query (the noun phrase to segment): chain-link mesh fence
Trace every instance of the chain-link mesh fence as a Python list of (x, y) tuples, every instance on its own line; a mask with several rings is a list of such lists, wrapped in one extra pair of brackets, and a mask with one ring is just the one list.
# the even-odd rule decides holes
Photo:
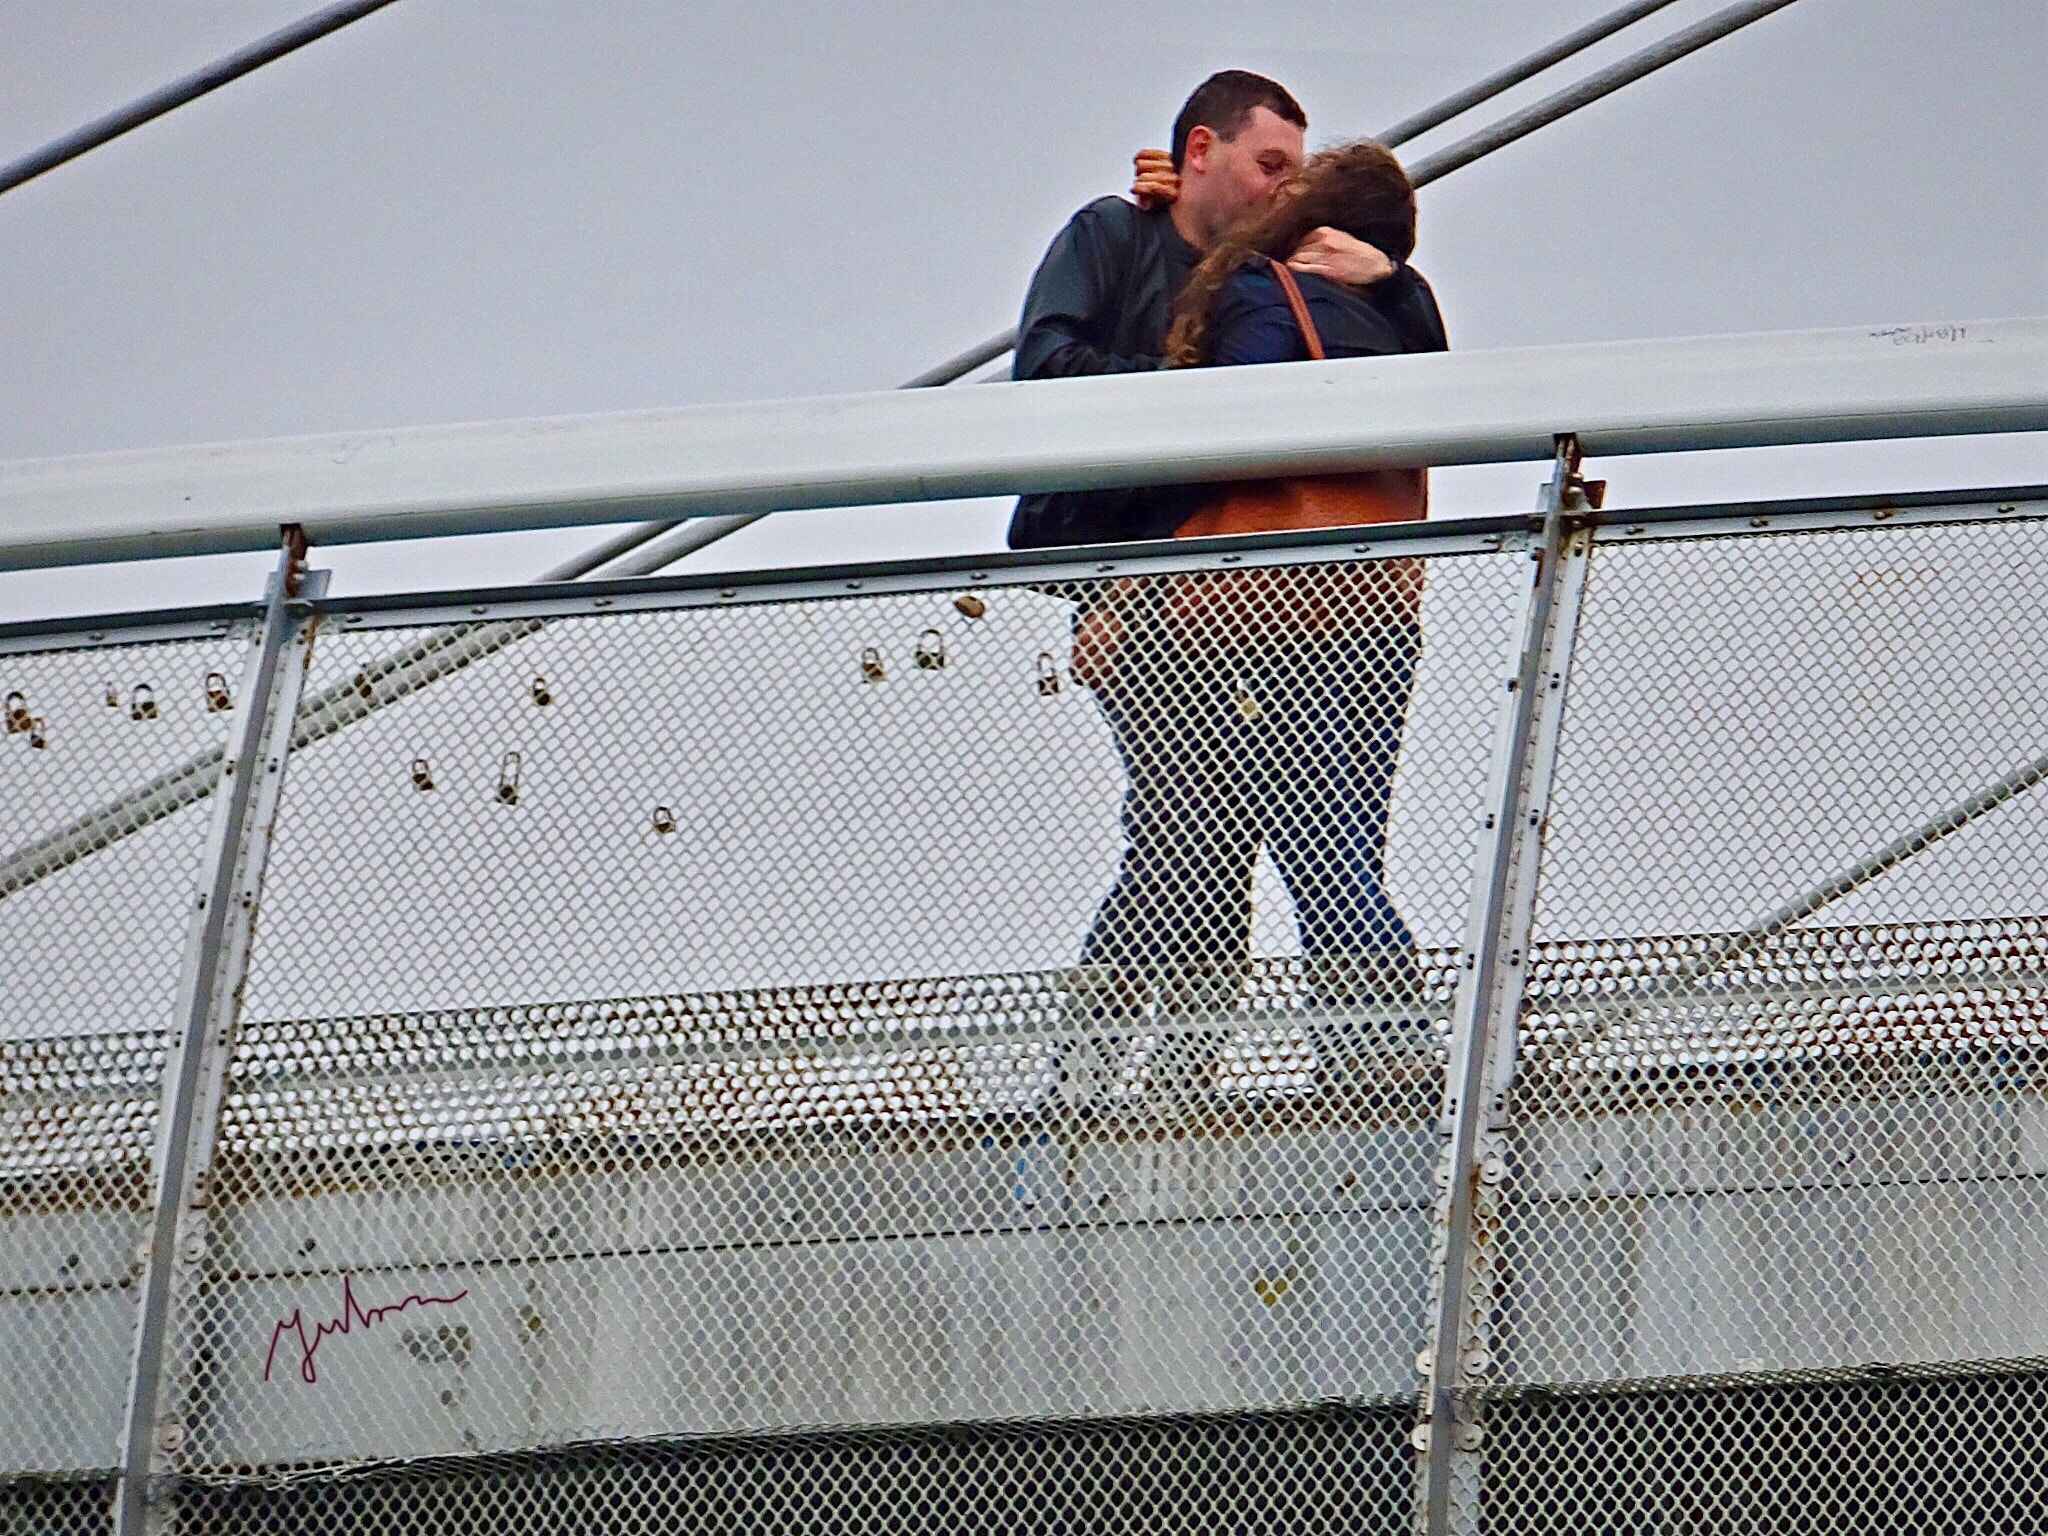
[[(972, 1478), (1156, 1480), (1174, 1466), (1262, 1459), (1267, 1495), (1299, 1476), (1285, 1444), (1326, 1460), (1354, 1442), (1376, 1456), (1303, 1501), (1398, 1483), (1400, 1406), (1300, 1429), (1287, 1413), (1314, 1402), (1401, 1405), (1425, 1323), (1430, 1189), (1444, 1025), (1480, 823), (1495, 696), (1529, 565), (1505, 552), (594, 614), (497, 632), (463, 666), (293, 754), (214, 1159), (208, 1261), (179, 1296), (182, 1335), (207, 1342), (183, 1372), (187, 1473), (221, 1486), (271, 1468), (810, 1431), (899, 1437), (839, 1440), (791, 1503), (884, 1500), (846, 1519), (891, 1522), (882, 1491), (915, 1474), (973, 1505)], [(386, 657), (446, 652), (451, 631), (328, 623), (306, 689), (310, 701), (378, 690)], [(965, 1457), (918, 1449), (917, 1426), (1037, 1425)], [(746, 1450), (643, 1464), (667, 1477), (717, 1479), (788, 1457)], [(1095, 1434), (1058, 1425), (1178, 1424)]]
[[(405, 622), (338, 607), (321, 620), (263, 890), (207, 1188), (204, 1243), (175, 1288), (171, 1524), (182, 1530), (1371, 1532), (1414, 1521), (1417, 1356), (1429, 1334), (1445, 1045), (1531, 562), (1514, 549), (1400, 559), (1307, 557), (874, 593), (853, 582), (671, 592), (508, 619), (448, 608)], [(2030, 674), (2048, 639), (2048, 524), (2016, 518), (1791, 535), (1604, 536), (1577, 617), (1514, 1077), (1479, 1213), (1485, 1333), (1465, 1370), (1480, 1475), (1454, 1529), (1643, 1532), (2028, 1529), (2048, 1326), (2047, 1117), (2041, 1100), (2048, 702)], [(0, 1430), (0, 1530), (101, 1530), (133, 1327), (155, 1099), (207, 811), (127, 794), (217, 752), (242, 642), (0, 656), (37, 729), (8, 735), (10, 846), (75, 851), (0, 898), (7, 950), (2, 1340), (33, 1410)], [(148, 826), (79, 834), (115, 802)]]
[[(2048, 1118), (2040, 1067), (2048, 1005), (2040, 959), (2048, 934), (2048, 797), (2027, 789), (2048, 771), (2048, 701), (2035, 674), (2048, 644), (2048, 530), (2032, 521), (1748, 538), (1692, 538), (1599, 548), (1584, 603), (1547, 835), (1531, 986), (1506, 1140), (1492, 1378), (1526, 1388), (1655, 1381), (1667, 1387), (1615, 1397), (1509, 1395), (1485, 1432), (1493, 1529), (2018, 1529), (1986, 1519), (2015, 1488), (2033, 1378), (1896, 1385), (1885, 1371), (1934, 1363), (2048, 1357)], [(1800, 1371), (1850, 1373), (1836, 1385), (1677, 1390), (1684, 1378), (1750, 1379)]]
[[(248, 637), (223, 623), (196, 638), (159, 643), (62, 645), (0, 652), (5, 728), (0, 744), (0, 1096), (0, 1530), (40, 1533), (97, 1529), (107, 1518), (105, 1476), (114, 1465), (136, 1323), (138, 1252), (149, 1210), (158, 1094), (208, 822), (207, 796), (228, 731)], [(138, 799), (129, 790), (188, 780), (197, 790)]]

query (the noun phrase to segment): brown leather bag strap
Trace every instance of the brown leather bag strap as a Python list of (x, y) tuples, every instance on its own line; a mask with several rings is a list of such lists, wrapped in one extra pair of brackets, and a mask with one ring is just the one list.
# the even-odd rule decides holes
[(1274, 274), (1282, 289), (1304, 338), (1310, 358), (1314, 360), (1326, 360), (1326, 354), (1304, 298), (1292, 273), (1285, 263), (1275, 258), (1269, 258)]

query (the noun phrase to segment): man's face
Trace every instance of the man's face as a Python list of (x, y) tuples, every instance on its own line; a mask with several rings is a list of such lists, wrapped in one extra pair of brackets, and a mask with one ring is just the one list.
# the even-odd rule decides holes
[(1207, 239), (1270, 203), (1279, 188), (1302, 167), (1306, 139), (1303, 129), (1262, 106), (1257, 108), (1233, 139), (1225, 141), (1202, 128), (1190, 136), (1183, 172), (1184, 196), (1194, 192), (1200, 224)]

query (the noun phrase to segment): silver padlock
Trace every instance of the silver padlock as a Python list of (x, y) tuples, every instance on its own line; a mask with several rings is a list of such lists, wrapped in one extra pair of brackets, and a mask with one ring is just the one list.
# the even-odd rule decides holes
[(159, 711), (150, 685), (146, 683), (136, 683), (131, 691), (129, 703), (130, 720), (140, 722), (159, 718)]
[(232, 710), (232, 699), (224, 673), (209, 670), (205, 675), (203, 687), (207, 711), (211, 713), (226, 712)]
[(937, 670), (945, 667), (947, 658), (942, 634), (937, 628), (928, 628), (920, 635), (914, 654), (916, 666), (924, 670)]
[(416, 789), (424, 792), (434, 790), (436, 786), (431, 771), (429, 760), (422, 756), (413, 758), (411, 765), (411, 781)]
[(1057, 695), (1061, 688), (1061, 680), (1057, 666), (1051, 653), (1042, 651), (1038, 654), (1037, 665), (1037, 691), (1040, 696), (1047, 697)]
[(552, 703), (553, 695), (544, 676), (537, 675), (532, 679), (530, 690), (533, 700), (537, 706), (546, 707)]
[(501, 804), (515, 805), (519, 802), (521, 767), (521, 754), (517, 751), (507, 751), (502, 758), (496, 797)]
[(886, 680), (886, 670), (878, 649), (871, 646), (863, 648), (860, 657), (860, 667), (864, 681), (871, 683), (879, 683)]
[(676, 825), (672, 809), (664, 805), (656, 805), (652, 813), (652, 830), (659, 835), (669, 835), (675, 831)]

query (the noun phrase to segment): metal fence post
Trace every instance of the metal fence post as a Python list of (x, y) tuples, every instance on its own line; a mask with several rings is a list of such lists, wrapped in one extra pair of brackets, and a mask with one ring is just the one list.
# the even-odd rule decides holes
[(1575, 438), (1562, 436), (1541, 502), (1545, 520), (1531, 589), (1522, 616), (1514, 668), (1496, 724), (1485, 817), (1453, 1014), (1432, 1255), (1437, 1285), (1431, 1338), (1420, 1363), (1425, 1382), (1414, 1442), (1420, 1454), (1417, 1528), (1431, 1536), (1478, 1531), (1483, 1426), (1470, 1390), (1492, 1370), (1489, 1333), (1498, 1219), (1494, 1191), (1506, 1173), (1504, 1152), (1495, 1135), (1504, 1124), (1551, 779), (1592, 540), (1575, 515), (1590, 510)]
[(319, 593), (326, 574), (305, 571), (303, 535), (290, 528), (237, 695), (244, 701), (231, 727), (189, 925), (156, 1125), (154, 1198), (150, 1228), (137, 1258), (143, 1269), (138, 1324), (123, 1420), (114, 1503), (115, 1536), (137, 1536), (167, 1527), (171, 1516), (169, 1468), (184, 1441), (183, 1407), (175, 1398), (180, 1347), (174, 1311), (183, 1278), (195, 1273), (207, 1253), (210, 1162), (236, 1012), (296, 710), (312, 645), (312, 626), (300, 602)]

